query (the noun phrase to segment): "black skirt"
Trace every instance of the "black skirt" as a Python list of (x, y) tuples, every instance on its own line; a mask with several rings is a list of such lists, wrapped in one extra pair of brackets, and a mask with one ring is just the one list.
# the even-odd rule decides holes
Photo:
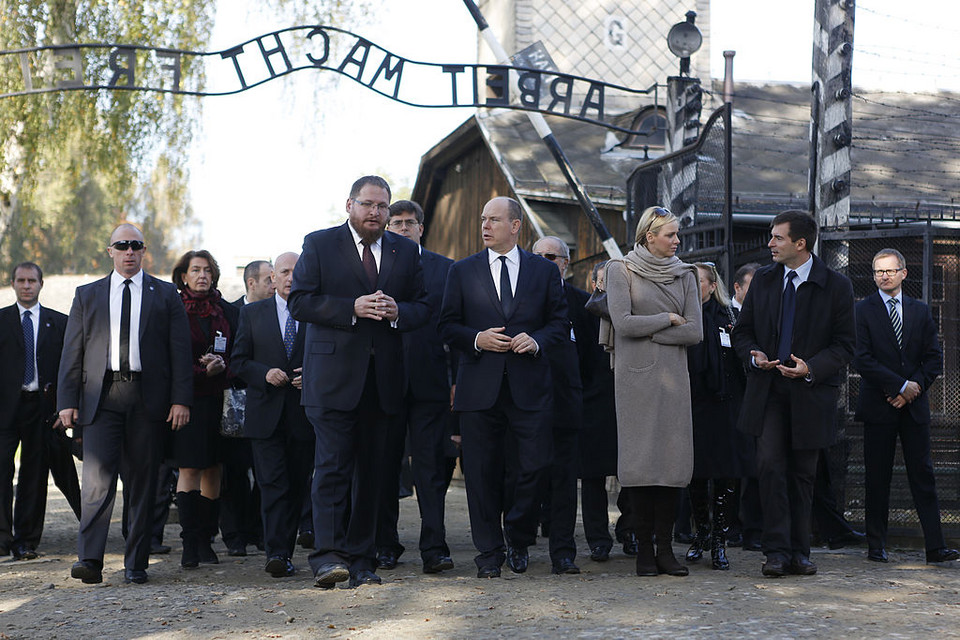
[(216, 465), (220, 460), (220, 425), (222, 417), (223, 397), (222, 393), (212, 396), (195, 397), (190, 416), (190, 422), (179, 430), (171, 433), (169, 458), (173, 467), (182, 468), (204, 469)]

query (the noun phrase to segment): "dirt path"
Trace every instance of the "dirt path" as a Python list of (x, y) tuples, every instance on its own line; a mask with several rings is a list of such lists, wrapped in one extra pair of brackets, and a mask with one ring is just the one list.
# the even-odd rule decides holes
[(263, 572), (264, 554), (232, 559), (222, 552), (220, 565), (186, 572), (179, 568), (179, 538), (176, 524), (167, 527), (166, 536), (175, 553), (152, 557), (148, 585), (124, 585), (118, 520), (111, 530), (103, 584), (88, 586), (68, 577), (75, 551), (76, 523), (60, 493), (51, 486), (47, 526), (38, 560), (26, 562), (0, 561), (0, 639), (77, 638), (385, 638), (505, 638), (771, 638), (929, 638), (960, 637), (960, 566), (927, 566), (920, 552), (892, 550), (889, 566), (867, 563), (863, 550), (814, 551), (821, 573), (809, 578), (763, 579), (759, 574), (761, 555), (732, 548), (730, 572), (712, 572), (708, 565), (692, 566), (689, 578), (638, 578), (633, 575), (633, 561), (617, 549), (608, 563), (593, 563), (586, 555), (582, 532), (578, 531), (580, 576), (552, 576), (544, 542), (531, 549), (531, 568), (525, 575), (480, 581), (475, 576), (463, 488), (455, 484), (449, 492), (447, 525), (456, 569), (439, 576), (423, 575), (415, 548), (418, 530), (416, 503), (411, 499), (402, 500), (400, 536), (407, 549), (397, 570), (382, 573), (384, 585), (326, 591), (314, 588), (303, 552), (293, 558), (299, 572), (294, 578), (275, 580)]

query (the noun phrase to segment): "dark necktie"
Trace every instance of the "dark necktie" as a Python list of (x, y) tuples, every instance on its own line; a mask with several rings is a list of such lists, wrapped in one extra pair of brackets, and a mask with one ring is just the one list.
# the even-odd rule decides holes
[(22, 325), (25, 353), (24, 365), (23, 386), (27, 386), (31, 384), (35, 377), (34, 331), (31, 310), (26, 310), (23, 315)]
[(287, 360), (291, 359), (293, 352), (296, 335), (296, 323), (288, 309), (284, 332), (283, 341), (286, 352)]
[(902, 320), (897, 306), (898, 300), (894, 298), (888, 299), (889, 313), (893, 329), (897, 340), (898, 346), (902, 347)]
[(119, 344), (120, 352), (120, 372), (126, 374), (130, 372), (130, 335), (131, 313), (131, 298), (130, 285), (132, 281), (129, 278), (123, 281), (124, 287), (122, 295)]
[(796, 288), (793, 283), (794, 280), (797, 275), (795, 271), (791, 270), (786, 275), (787, 281), (782, 294), (780, 335), (777, 356), (781, 364), (783, 364), (790, 360), (792, 345), (792, 338), (796, 307)]
[(366, 242), (362, 242), (363, 247), (362, 260), (364, 270), (371, 288), (375, 290), (377, 286), (378, 272), (376, 262), (369, 244)]
[(500, 256), (499, 259), (501, 261), (500, 278), (500, 284), (501, 304), (504, 316), (509, 317), (512, 310), (513, 298), (506, 256)]

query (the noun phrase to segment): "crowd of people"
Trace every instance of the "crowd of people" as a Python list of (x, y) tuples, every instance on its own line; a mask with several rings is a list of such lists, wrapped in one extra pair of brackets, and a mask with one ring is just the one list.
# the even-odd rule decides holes
[[(899, 437), (930, 563), (958, 559), (943, 537), (931, 458), (927, 392), (942, 370), (942, 352), (929, 308), (901, 292), (908, 269), (900, 252), (885, 248), (872, 259), (877, 291), (855, 305), (852, 283), (813, 254), (818, 228), (808, 212), (786, 211), (773, 218), (769, 243), (772, 265), (744, 264), (734, 276), (732, 299), (714, 264), (679, 260), (679, 220), (665, 207), (649, 207), (640, 217), (632, 250), (625, 257), (594, 265), (589, 293), (565, 280), (571, 249), (557, 236), (539, 238), (528, 253), (518, 246), (524, 213), (517, 200), (492, 198), (479, 214), (483, 250), (456, 262), (421, 247), (425, 216), (417, 202), (393, 200), (388, 183), (375, 175), (355, 181), (346, 201), (347, 222), (306, 236), (301, 251), (251, 263), (244, 271), (246, 295), (230, 304), (219, 295), (220, 266), (207, 250), (191, 250), (178, 259), (169, 283), (142, 271), (146, 240), (134, 224), (119, 224), (109, 239), (110, 275), (77, 289), (69, 317), (39, 305), (43, 271), (33, 262), (18, 264), (10, 276), (18, 302), (0, 311), (2, 372), (0, 423), (0, 553), (22, 560), (36, 558), (43, 526), (48, 469), (79, 519), (78, 558), (70, 574), (85, 583), (102, 582), (103, 560), (119, 477), (124, 487), (125, 581), (145, 583), (150, 553), (170, 553), (162, 535), (171, 499), (178, 507), (183, 569), (220, 562), (212, 544), (219, 532), (229, 555), (246, 555), (248, 544), (264, 549), (266, 573), (277, 578), (293, 576), (296, 544), (309, 549), (309, 566), (317, 588), (378, 584), (405, 551), (398, 534), (401, 467), (408, 458), (420, 516), (419, 550), (424, 574), (454, 569), (444, 523), (444, 499), (458, 460), (463, 471), (478, 578), (526, 572), (538, 534), (548, 539), (552, 573), (579, 574), (575, 532), (579, 499), (591, 562), (607, 561), (617, 540), (635, 560), (638, 576), (682, 576), (709, 551), (712, 569), (729, 569), (728, 544), (764, 553), (763, 576), (815, 575), (810, 555), (812, 518), (831, 547), (865, 541), (869, 560), (884, 563), (893, 457)], [(848, 362), (862, 375), (857, 418), (865, 423), (866, 534), (854, 531), (833, 504), (824, 452), (835, 440), (838, 393)], [(619, 516), (611, 536), (606, 478), (619, 478)], [(691, 545), (679, 560), (672, 549), (675, 539)], [(22, 450), (14, 502), (14, 451)], [(83, 459), (79, 484), (72, 456)]]

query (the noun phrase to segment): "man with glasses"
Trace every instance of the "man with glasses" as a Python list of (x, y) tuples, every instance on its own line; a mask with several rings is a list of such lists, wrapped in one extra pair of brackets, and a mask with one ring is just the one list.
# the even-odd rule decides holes
[(164, 424), (176, 431), (188, 423), (193, 396), (193, 375), (189, 323), (176, 287), (141, 271), (145, 247), (141, 231), (126, 222), (114, 229), (107, 252), (113, 260), (114, 270), (105, 278), (77, 289), (66, 328), (57, 394), (60, 419), (65, 427), (83, 427), (82, 508), (77, 561), (72, 567), (71, 576), (89, 584), (102, 582), (103, 559), (119, 474), (130, 493), (129, 522), (124, 561), (126, 582), (145, 583), (151, 543), (150, 529)]
[[(378, 568), (393, 569), (404, 549), (398, 540), (397, 525), (399, 513), (398, 480), (407, 434), (409, 438), (413, 477), (421, 520), (419, 547), (423, 563), (423, 572), (431, 575), (454, 567), (446, 541), (444, 523), (445, 496), (447, 488), (448, 448), (454, 446), (449, 437), (452, 397), (451, 384), (456, 378), (457, 356), (440, 339), (438, 331), (439, 315), (443, 292), (452, 260), (425, 249), (419, 247), (425, 287), (431, 309), (430, 319), (423, 327), (403, 334), (404, 363), (406, 372), (405, 405), (399, 420), (391, 423), (387, 449), (387, 468), (382, 474), (382, 488), (377, 538)], [(391, 204), (387, 229), (420, 244), (424, 229), (424, 215), (419, 203), (403, 200)]]
[(547, 471), (541, 479), (541, 498), (546, 508), (541, 518), (548, 523), (549, 551), (552, 564), (552, 572), (556, 574), (579, 574), (580, 570), (575, 563), (576, 547), (574, 538), (577, 509), (578, 450), (580, 430), (583, 424), (583, 389), (581, 373), (587, 353), (589, 329), (585, 306), (590, 295), (562, 280), (570, 260), (569, 248), (562, 240), (554, 236), (545, 236), (533, 244), (533, 253), (551, 261), (559, 271), (567, 306), (568, 321), (563, 341), (546, 351), (553, 384), (553, 400), (548, 419), (553, 438), (552, 457)]
[(960, 555), (957, 550), (947, 548), (942, 531), (930, 445), (930, 412), (928, 390), (942, 371), (943, 354), (939, 342), (936, 325), (926, 304), (904, 294), (901, 287), (908, 274), (903, 256), (898, 250), (886, 248), (876, 253), (872, 262), (874, 279), (879, 291), (865, 298), (856, 305), (857, 339), (854, 364), (861, 376), (856, 419), (864, 422), (865, 510), (868, 560), (883, 563), (888, 562), (886, 544), (890, 488), (896, 443), (899, 437), (911, 492), (924, 535), (927, 563), (957, 560)]
[(310, 233), (304, 240), (303, 252), (295, 268), (288, 306), (295, 319), (307, 325), (303, 367), (302, 402), (317, 437), (313, 486), (314, 550), (309, 559), (317, 587), (330, 588), (349, 578), (351, 587), (382, 582), (376, 574), (376, 528), (380, 479), (383, 473), (387, 426), (402, 410), (403, 350), (401, 333), (421, 327), (430, 316), (417, 245), (397, 234), (384, 234), (391, 194), (388, 182), (377, 176), (364, 176), (354, 183), (345, 205), (349, 218), (343, 225)]

